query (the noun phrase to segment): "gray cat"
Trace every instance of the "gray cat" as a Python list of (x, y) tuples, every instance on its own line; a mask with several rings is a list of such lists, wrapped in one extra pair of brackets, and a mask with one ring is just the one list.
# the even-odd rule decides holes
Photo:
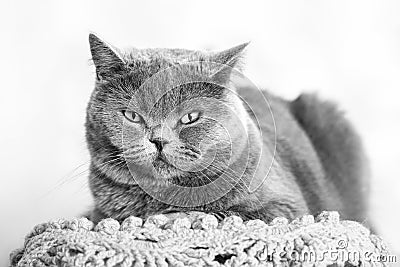
[(245, 44), (220, 52), (206, 52), (178, 49), (133, 49), (123, 52), (107, 44), (92, 33), (89, 38), (92, 57), (96, 70), (95, 87), (87, 109), (86, 136), (91, 158), (89, 181), (96, 207), (91, 211), (91, 219), (97, 221), (108, 216), (120, 220), (132, 215), (144, 218), (152, 214), (197, 211), (212, 213), (221, 218), (230, 215), (237, 215), (245, 219), (260, 219), (268, 222), (278, 216), (293, 219), (304, 214), (317, 214), (324, 210), (338, 210), (343, 218), (364, 221), (367, 216), (366, 202), (368, 183), (365, 159), (358, 136), (340, 111), (331, 102), (321, 101), (313, 94), (303, 94), (293, 101), (284, 100), (266, 91), (258, 91), (238, 73)]

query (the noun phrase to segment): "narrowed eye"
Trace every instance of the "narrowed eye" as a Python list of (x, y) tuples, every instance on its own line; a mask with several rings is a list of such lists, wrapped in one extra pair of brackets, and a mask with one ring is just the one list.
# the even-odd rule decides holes
[(198, 120), (200, 116), (200, 113), (198, 112), (193, 112), (189, 113), (185, 115), (180, 119), (181, 123), (185, 124), (189, 124), (194, 122)]
[(126, 119), (131, 122), (135, 123), (139, 123), (143, 121), (142, 117), (137, 113), (129, 110), (125, 110), (121, 112), (123, 113), (123, 114)]

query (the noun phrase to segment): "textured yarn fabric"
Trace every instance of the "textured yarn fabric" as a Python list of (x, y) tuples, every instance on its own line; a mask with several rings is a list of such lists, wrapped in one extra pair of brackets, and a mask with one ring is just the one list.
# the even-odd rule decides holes
[(269, 225), (259, 220), (252, 220), (243, 222), (241, 218), (234, 216), (229, 217), (220, 222), (212, 215), (200, 213), (194, 217), (188, 216), (172, 218), (161, 215), (152, 216), (144, 222), (138, 217), (130, 217), (121, 223), (113, 219), (105, 219), (95, 225), (86, 218), (54, 221), (37, 225), (27, 237), (23, 248), (15, 251), (11, 255), (11, 266), (328, 266), (335, 263), (340, 266), (389, 266), (380, 260), (389, 253), (382, 240), (359, 223), (351, 221), (340, 221), (338, 212), (323, 212), (315, 219), (310, 215), (304, 216), (289, 223), (286, 218), (276, 218)]

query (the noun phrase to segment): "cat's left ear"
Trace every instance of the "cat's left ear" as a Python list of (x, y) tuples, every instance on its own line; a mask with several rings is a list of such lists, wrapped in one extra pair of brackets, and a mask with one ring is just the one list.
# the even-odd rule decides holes
[(125, 65), (124, 61), (117, 50), (110, 45), (103, 41), (95, 35), (91, 33), (89, 36), (89, 40), (90, 48), (92, 56), (92, 59), (96, 68), (97, 80), (106, 80), (114, 76), (125, 69)]
[(233, 68), (240, 69), (241, 61), (243, 57), (243, 53), (244, 49), (248, 46), (249, 42), (247, 42), (234, 47), (215, 54), (211, 56), (210, 61), (218, 64), (215, 69), (211, 75), (212, 80), (216, 81), (216, 82), (224, 84), (230, 80), (231, 73)]

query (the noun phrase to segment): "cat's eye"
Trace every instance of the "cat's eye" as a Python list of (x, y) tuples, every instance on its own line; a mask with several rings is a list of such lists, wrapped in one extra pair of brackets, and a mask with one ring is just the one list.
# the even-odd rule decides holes
[(198, 120), (200, 116), (200, 113), (196, 111), (197, 112), (192, 112), (187, 114), (183, 116), (180, 120), (182, 124), (190, 124)]
[(133, 111), (127, 110), (122, 111), (123, 114), (126, 119), (131, 122), (136, 123), (141, 123), (143, 120), (141, 116), (137, 113)]

